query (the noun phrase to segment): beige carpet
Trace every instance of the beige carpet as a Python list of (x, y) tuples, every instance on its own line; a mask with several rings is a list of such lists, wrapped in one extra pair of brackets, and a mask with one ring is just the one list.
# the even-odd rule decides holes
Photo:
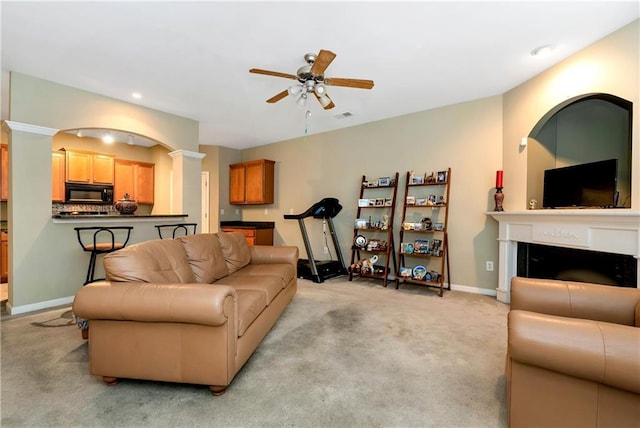
[(300, 279), (298, 293), (274, 328), (232, 383), (225, 395), (213, 398), (205, 386), (126, 380), (112, 388), (88, 374), (88, 347), (71, 321), (68, 307), (30, 316), (4, 318), (2, 324), (2, 427), (34, 426), (41, 427), (114, 427), (198, 427), (506, 427), (503, 372), (506, 344), (506, 315), (509, 307), (490, 297), (457, 292), (446, 292), (442, 299), (432, 290), (411, 286), (397, 290), (361, 279), (351, 282), (338, 278), (319, 284)]

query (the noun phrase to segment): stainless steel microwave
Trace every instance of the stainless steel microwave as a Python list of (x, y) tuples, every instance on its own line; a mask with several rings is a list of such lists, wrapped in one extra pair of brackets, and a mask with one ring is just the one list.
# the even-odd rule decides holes
[(75, 183), (65, 183), (65, 203), (90, 204), (112, 204), (114, 195), (113, 185), (99, 185)]

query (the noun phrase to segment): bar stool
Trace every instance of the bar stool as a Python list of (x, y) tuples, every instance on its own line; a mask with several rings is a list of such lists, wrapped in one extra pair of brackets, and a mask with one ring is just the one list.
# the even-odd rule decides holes
[[(78, 241), (83, 249), (83, 250), (91, 253), (86, 279), (84, 285), (97, 280), (94, 277), (97, 255), (109, 253), (125, 247), (130, 237), (132, 226), (115, 226), (111, 227), (74, 227), (77, 234)], [(82, 237), (91, 233), (94, 232), (90, 243), (84, 243)], [(124, 237), (126, 232), (126, 239), (122, 242), (116, 242), (116, 233), (120, 236)], [(99, 236), (102, 236), (102, 242), (99, 241)]]
[(156, 229), (157, 228), (160, 239), (166, 239), (163, 235), (163, 229), (172, 229), (171, 238), (175, 239), (177, 231), (182, 231), (186, 235), (192, 234), (196, 234), (197, 223), (177, 223), (179, 224), (159, 225), (155, 225)]

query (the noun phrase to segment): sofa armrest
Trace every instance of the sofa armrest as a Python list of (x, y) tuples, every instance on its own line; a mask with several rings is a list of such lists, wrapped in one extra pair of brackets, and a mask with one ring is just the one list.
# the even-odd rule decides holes
[(522, 310), (567, 317), (588, 319), (632, 326), (636, 324), (636, 308), (640, 303), (640, 290), (638, 289), (567, 281), (514, 277), (511, 281), (511, 299), (510, 306), (512, 310)]
[(298, 261), (299, 253), (298, 247), (292, 246), (258, 246), (249, 246), (251, 257), (250, 264), (291, 264), (296, 266)]
[(237, 304), (227, 305), (225, 310), (225, 302), (229, 299), (233, 302), (237, 302), (237, 293), (232, 287), (213, 284), (159, 284), (135, 282), (118, 282), (102, 281), (86, 285), (77, 292), (73, 304), (73, 313), (79, 317), (89, 320), (96, 319), (123, 320), (149, 322), (175, 322), (218, 326), (223, 325), (232, 314), (227, 312)]
[(518, 310), (509, 312), (508, 325), (508, 355), (513, 361), (596, 382), (640, 394), (640, 328), (603, 322), (553, 316)]

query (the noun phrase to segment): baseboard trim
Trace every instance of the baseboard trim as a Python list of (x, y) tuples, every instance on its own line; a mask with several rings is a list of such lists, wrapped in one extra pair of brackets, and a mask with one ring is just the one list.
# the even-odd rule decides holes
[(463, 285), (451, 284), (451, 290), (456, 291), (460, 291), (469, 293), (485, 295), (495, 297), (497, 296), (497, 289), (488, 289), (484, 288), (467, 286)]
[(71, 304), (74, 300), (74, 296), (71, 296), (62, 298), (30, 304), (18, 306), (14, 306), (7, 302), (6, 305), (8, 313), (12, 315), (16, 315), (21, 314), (62, 306)]

